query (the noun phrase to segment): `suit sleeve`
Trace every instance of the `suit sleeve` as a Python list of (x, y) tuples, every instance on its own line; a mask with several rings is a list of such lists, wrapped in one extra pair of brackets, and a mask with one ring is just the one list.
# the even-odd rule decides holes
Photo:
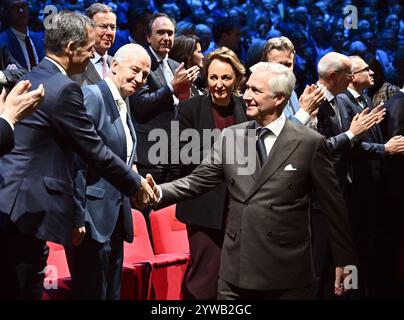
[(7, 121), (2, 118), (0, 118), (0, 157), (12, 150), (14, 146), (14, 134), (11, 127), (10, 126), (7, 122)]
[(312, 159), (311, 166), (311, 174), (315, 189), (318, 195), (322, 210), (326, 216), (331, 247), (335, 265), (337, 266), (356, 265), (356, 256), (352, 233), (348, 218), (348, 211), (343, 197), (340, 191), (331, 156), (328, 150), (325, 138), (318, 140)]
[(67, 140), (88, 165), (92, 167), (99, 175), (107, 180), (125, 195), (129, 195), (136, 191), (140, 188), (141, 176), (134, 172), (117, 156), (108, 148), (104, 144), (96, 132), (93, 125), (86, 114), (83, 104), (83, 95), (79, 86), (75, 83), (69, 83), (59, 94), (57, 101), (58, 104), (52, 119), (55, 129), (61, 137), (68, 137)]
[(201, 195), (212, 189), (224, 180), (223, 163), (223, 155), (226, 153), (222, 151), (223, 147), (223, 133), (213, 146), (210, 153), (194, 171), (189, 175), (183, 178), (167, 183), (161, 185), (162, 191), (162, 199), (158, 206), (160, 208), (179, 202), (185, 201)]
[(147, 122), (162, 112), (171, 110), (173, 107), (173, 100), (172, 93), (169, 87), (167, 85), (160, 88), (156, 91), (152, 92), (147, 85), (129, 98), (131, 111), (136, 121), (142, 123)]
[(7, 85), (12, 86), (27, 72), (14, 58), (11, 54), (7, 47), (3, 47), (2, 49), (3, 53), (3, 60), (5, 64), (4, 68), (11, 64), (14, 64), (17, 68), (18, 69), (10, 70), (2, 70), (2, 71), (5, 76), (7, 80)]

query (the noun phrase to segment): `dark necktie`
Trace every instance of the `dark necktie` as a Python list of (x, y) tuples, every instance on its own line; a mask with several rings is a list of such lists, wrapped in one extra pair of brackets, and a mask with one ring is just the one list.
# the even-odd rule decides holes
[(264, 141), (265, 137), (270, 133), (270, 130), (268, 128), (264, 127), (262, 128), (258, 128), (256, 132), (257, 136), (256, 145), (258, 156), (262, 167), (265, 162), (268, 156)]
[(31, 38), (27, 35), (25, 38), (26, 49), (27, 49), (30, 65), (30, 70), (32, 70), (35, 65), (36, 67), (36, 62), (32, 45), (30, 39)]
[(365, 99), (362, 95), (357, 98), (357, 99), (359, 103), (363, 110), (364, 109), (368, 107), (366, 99)]

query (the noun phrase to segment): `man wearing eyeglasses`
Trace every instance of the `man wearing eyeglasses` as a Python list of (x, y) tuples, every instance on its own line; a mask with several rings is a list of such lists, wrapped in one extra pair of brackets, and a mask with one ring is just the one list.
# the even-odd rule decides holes
[[(367, 152), (363, 152), (363, 148), (352, 148), (350, 163), (352, 170), (352, 178), (349, 204), (355, 239), (357, 244), (361, 274), (359, 278), (359, 284), (362, 290), (359, 290), (361, 297), (375, 296), (375, 280), (384, 275), (376, 274), (369, 274), (370, 270), (374, 270), (375, 261), (371, 261), (370, 253), (374, 247), (372, 241), (376, 233), (376, 227), (379, 223), (382, 210), (382, 202), (380, 196), (383, 192), (384, 187), (382, 183), (385, 155), (402, 153), (404, 149), (404, 139), (399, 137), (392, 137), (385, 145), (379, 125), (375, 125), (361, 135), (360, 140), (375, 151), (371, 155)], [(367, 108), (374, 109), (370, 99), (364, 95), (364, 90), (374, 85), (374, 73), (366, 62), (360, 56), (351, 56), (352, 68), (352, 77), (347, 89), (337, 97), (338, 103), (347, 111), (350, 120)]]
[(113, 44), (115, 39), (117, 18), (115, 13), (111, 7), (100, 3), (94, 3), (87, 8), (85, 14), (95, 22), (95, 35), (94, 58), (90, 60), (86, 69), (83, 73), (73, 76), (72, 79), (81, 85), (95, 84), (106, 78), (110, 70), (112, 58), (108, 53), (108, 51)]

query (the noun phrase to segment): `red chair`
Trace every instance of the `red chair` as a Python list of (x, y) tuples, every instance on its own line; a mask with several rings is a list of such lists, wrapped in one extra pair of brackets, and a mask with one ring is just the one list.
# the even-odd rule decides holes
[(175, 215), (176, 205), (173, 205), (157, 211), (153, 211), (150, 216), (151, 226), (153, 238), (153, 246), (155, 254), (172, 253), (189, 253), (189, 246), (186, 225), (176, 219)]
[(65, 251), (63, 246), (52, 242), (48, 242), (49, 252), (44, 282), (43, 300), (66, 300), (71, 299), (70, 285), (71, 281), (70, 274), (65, 254)]
[[(155, 255), (151, 245), (146, 225), (143, 214), (136, 210), (132, 210), (134, 229), (134, 240), (132, 244), (124, 243), (124, 268), (139, 270), (137, 276), (137, 284), (147, 284), (147, 288), (138, 288), (136, 293), (142, 293), (141, 299), (156, 300), (177, 300), (182, 299), (181, 287), (185, 272), (187, 268), (189, 260), (188, 254), (161, 254)], [(121, 295), (122, 299), (130, 299), (135, 295), (130, 293), (128, 286), (133, 286), (134, 280), (130, 283), (122, 281), (122, 288)], [(127, 275), (130, 272), (126, 271)]]

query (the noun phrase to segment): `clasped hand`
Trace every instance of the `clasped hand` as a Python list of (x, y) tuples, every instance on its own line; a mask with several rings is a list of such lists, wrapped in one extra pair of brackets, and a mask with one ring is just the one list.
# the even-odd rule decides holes
[(146, 174), (146, 179), (142, 177), (141, 186), (138, 192), (131, 197), (132, 208), (133, 207), (137, 209), (142, 209), (149, 205), (153, 205), (157, 203), (159, 199), (159, 194), (158, 189), (153, 178), (150, 174)]

